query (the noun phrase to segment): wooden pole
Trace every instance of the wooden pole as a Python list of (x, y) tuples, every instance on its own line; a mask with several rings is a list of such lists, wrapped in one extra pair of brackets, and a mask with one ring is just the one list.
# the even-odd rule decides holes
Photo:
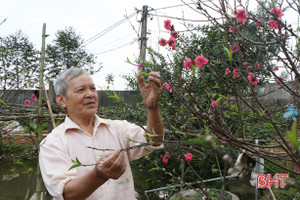
[[(39, 145), (42, 140), (43, 134), (43, 124), (42, 120), (43, 114), (43, 88), (44, 82), (43, 84), (44, 73), (44, 69), (45, 53), (45, 49), (46, 29), (46, 25), (45, 23), (43, 24), (42, 39), (41, 59), (40, 71), (39, 88), (39, 101), (38, 120), (38, 133), (37, 150), (39, 150)], [(39, 162), (37, 165), (37, 172), (36, 191), (36, 200), (40, 200), (41, 199), (42, 183), (42, 179), (41, 172), (39, 166)]]
[(143, 7), (142, 20), (141, 18), (142, 23), (141, 36), (140, 41), (141, 39), (140, 54), (140, 63), (143, 63), (145, 61), (146, 57), (147, 40), (147, 20), (148, 10), (148, 6), (144, 5)]

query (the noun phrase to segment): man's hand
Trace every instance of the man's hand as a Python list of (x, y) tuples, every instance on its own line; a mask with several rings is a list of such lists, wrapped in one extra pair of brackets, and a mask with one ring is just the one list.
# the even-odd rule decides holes
[(101, 157), (98, 161), (99, 164), (94, 167), (90, 172), (82, 176), (73, 179), (66, 183), (64, 187), (63, 195), (65, 200), (74, 199), (85, 199), (89, 196), (98, 188), (105, 183), (108, 179), (112, 178), (113, 179), (117, 179), (124, 173), (126, 168), (126, 164), (124, 156), (124, 151), (117, 150), (113, 152), (105, 155)]
[(143, 76), (138, 76), (137, 78), (139, 85), (140, 91), (146, 107), (148, 108), (146, 109), (154, 109), (158, 108), (158, 102), (161, 92), (161, 78), (159, 72), (150, 72), (148, 78), (148, 83), (146, 84)]
[(114, 179), (118, 179), (125, 171), (126, 167), (126, 165), (124, 157), (124, 151), (118, 150), (117, 150), (113, 152), (102, 156), (99, 160), (99, 161), (97, 162), (101, 164), (96, 165), (95, 169), (99, 178), (110, 179), (110, 178)]

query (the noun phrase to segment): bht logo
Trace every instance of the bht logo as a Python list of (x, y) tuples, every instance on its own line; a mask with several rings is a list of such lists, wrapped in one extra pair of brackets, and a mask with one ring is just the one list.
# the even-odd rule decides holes
[(285, 178), (288, 178), (288, 174), (275, 174), (273, 179), (271, 178), (271, 174), (267, 174), (267, 176), (264, 174), (259, 174), (257, 177), (257, 188), (263, 188), (267, 187), (269, 188), (271, 187), (271, 183), (273, 183), (275, 188), (278, 188), (279, 186), (279, 178), (280, 180), (280, 188), (284, 188), (285, 186)]

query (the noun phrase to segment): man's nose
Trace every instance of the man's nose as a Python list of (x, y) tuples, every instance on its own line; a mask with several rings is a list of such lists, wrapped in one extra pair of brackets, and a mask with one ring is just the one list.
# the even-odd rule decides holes
[(94, 97), (96, 94), (96, 92), (89, 89), (88, 91), (87, 89), (86, 97)]

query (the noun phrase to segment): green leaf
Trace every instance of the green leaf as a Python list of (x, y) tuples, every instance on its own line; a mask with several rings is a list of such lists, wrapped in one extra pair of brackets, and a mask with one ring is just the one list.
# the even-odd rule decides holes
[(177, 128), (170, 124), (170, 125), (173, 130), (177, 130)]
[(147, 141), (151, 141), (148, 135), (146, 133), (144, 136)]
[(71, 166), (68, 170), (69, 171), (72, 169), (76, 168), (82, 165), (80, 164), (75, 164)]
[(220, 86), (218, 84), (217, 82), (216, 85), (211, 88), (216, 89), (220, 88)]
[(232, 61), (232, 50), (230, 46), (230, 49), (229, 49), (224, 46), (224, 49), (227, 55), (230, 62)]
[(120, 91), (118, 94), (114, 91), (113, 90), (113, 95), (108, 96), (108, 98), (110, 98), (114, 99), (118, 101), (121, 101)]
[(288, 133), (287, 136), (288, 139), (295, 149), (298, 149), (300, 145), (300, 142), (298, 142), (297, 135), (297, 121), (295, 121), (292, 126), (291, 130), (292, 131)]
[(229, 117), (227, 113), (227, 111), (222, 111), (223, 114), (225, 118), (228, 118)]
[(81, 163), (76, 156), (76, 163), (80, 164), (81, 166)]
[(132, 64), (131, 63), (131, 62), (127, 56), (126, 63)]
[(212, 173), (217, 173), (219, 171), (216, 167), (215, 169), (215, 164), (213, 164), (211, 169)]
[(29, 122), (29, 126), (33, 129), (35, 129), (35, 125), (34, 127), (33, 122)]
[(150, 172), (160, 170), (157, 168), (153, 168), (148, 171)]
[(28, 170), (27, 171), (33, 172), (32, 171), (34, 170), (30, 167), (26, 169)]
[(181, 142), (184, 144), (196, 144), (202, 146), (207, 146), (207, 142), (203, 139), (201, 138), (194, 138), (196, 139), (191, 139)]
[(265, 109), (263, 112), (262, 111), (261, 113), (259, 109), (258, 112), (261, 117), (262, 117), (266, 111)]
[(199, 109), (195, 103), (194, 107), (197, 112), (199, 112)]
[(185, 123), (187, 124), (191, 121), (194, 120), (198, 120), (198, 118), (196, 117), (192, 117), (188, 119), (187, 119)]
[(238, 108), (236, 104), (234, 104), (230, 106), (231, 109), (235, 111), (238, 111)]
[(216, 100), (216, 103), (219, 103), (220, 100), (224, 98), (222, 96), (220, 97)]
[(249, 110), (250, 113), (253, 118), (254, 116), (253, 111), (251, 110)]
[(17, 162), (14, 163), (16, 164), (25, 165), (21, 162), (17, 161)]
[(7, 107), (7, 105), (4, 101), (0, 99), (0, 103), (6, 107)]
[(144, 77), (148, 75), (146, 72), (140, 72), (139, 71), (138, 76), (144, 76)]
[(192, 72), (193, 76), (195, 76), (197, 67), (197, 63), (194, 65), (192, 65)]
[(69, 171), (74, 168), (81, 166), (82, 166), (82, 165), (78, 158), (77, 159), (77, 156), (75, 160), (71, 159), (72, 163), (76, 163), (75, 164), (71, 166), (68, 170)]
[(13, 168), (9, 170), (12, 172), (16, 171), (16, 168)]

